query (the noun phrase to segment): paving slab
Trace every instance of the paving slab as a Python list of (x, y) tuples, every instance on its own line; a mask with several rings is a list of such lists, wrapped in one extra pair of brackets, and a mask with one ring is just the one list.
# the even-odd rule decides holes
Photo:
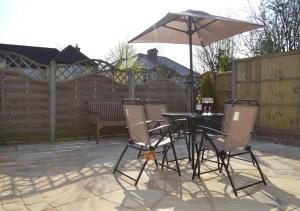
[[(180, 178), (176, 172), (166, 169), (157, 168), (152, 160), (146, 167), (140, 179), (138, 186), (133, 186), (133, 181), (124, 176), (117, 173), (113, 175), (113, 170), (119, 156), (126, 144), (126, 138), (101, 140), (98, 145), (93, 141), (84, 141), (65, 142), (50, 144), (24, 144), (13, 147), (1, 148), (0, 153), (15, 157), (15, 161), (7, 160), (0, 164), (0, 211), (5, 210), (101, 210), (238, 210), (300, 210), (300, 148), (264, 142), (253, 140), (253, 147), (267, 180), (267, 187), (262, 184), (240, 191), (238, 197), (235, 196), (225, 173), (212, 172), (202, 175), (194, 180), (191, 179), (192, 169), (187, 159), (179, 162), (182, 173)], [(236, 184), (240, 185), (259, 180), (259, 175), (255, 167), (250, 163), (232, 159), (231, 164)], [(144, 160), (137, 159), (136, 151), (131, 151), (125, 155), (124, 159), (120, 166), (125, 172), (136, 177)], [(179, 140), (176, 144), (178, 156), (182, 157), (186, 156), (186, 149), (184, 143)], [(215, 167), (213, 163), (206, 162), (200, 165), (202, 171)], [(214, 159), (214, 153), (209, 153), (209, 157)]]

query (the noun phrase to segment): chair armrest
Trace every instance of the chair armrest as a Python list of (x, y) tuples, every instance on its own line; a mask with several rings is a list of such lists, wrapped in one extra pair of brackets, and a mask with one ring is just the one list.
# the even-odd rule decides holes
[(164, 128), (169, 128), (173, 125), (169, 124), (165, 124), (167, 125), (163, 125), (149, 130), (148, 129), (148, 133), (151, 133), (157, 130), (160, 130)]
[(203, 131), (206, 133), (211, 133), (217, 135), (221, 135), (226, 136), (228, 135), (220, 131), (216, 130), (215, 129), (204, 126), (199, 126), (197, 127), (201, 129), (196, 131), (200, 131), (198, 132)]
[(163, 120), (146, 120), (147, 125), (148, 124), (152, 123), (156, 123), (165, 122)]
[(183, 118), (181, 119), (175, 119), (175, 122), (180, 122), (187, 121), (187, 119)]

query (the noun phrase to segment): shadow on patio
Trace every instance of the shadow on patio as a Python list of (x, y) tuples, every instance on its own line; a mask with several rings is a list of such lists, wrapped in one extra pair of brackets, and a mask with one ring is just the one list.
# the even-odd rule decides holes
[[(106, 139), (97, 146), (94, 142), (80, 141), (51, 144), (19, 145), (16, 151), (16, 162), (0, 163), (0, 178), (1, 202), (2, 210), (100, 210), (242, 210), (268, 210), (272, 209), (293, 210), (300, 208), (300, 148), (267, 143), (254, 140), (254, 148), (267, 179), (268, 186), (258, 185), (239, 192), (239, 197), (235, 197), (227, 178), (224, 174), (211, 173), (202, 175), (200, 179), (191, 180), (192, 173), (190, 166), (186, 160), (179, 162), (184, 174), (180, 177), (172, 171), (156, 169), (153, 163), (147, 166), (137, 187), (133, 186), (131, 181), (122, 176), (112, 174), (113, 167), (126, 142), (121, 139), (110, 140)], [(236, 160), (232, 164), (235, 168), (235, 176), (238, 183), (256, 179), (258, 175), (252, 165)], [(136, 174), (140, 163), (134, 156), (129, 154), (127, 160), (133, 160), (126, 167), (126, 171), (131, 171)], [(179, 143), (177, 147), (180, 155), (184, 152), (184, 147)]]

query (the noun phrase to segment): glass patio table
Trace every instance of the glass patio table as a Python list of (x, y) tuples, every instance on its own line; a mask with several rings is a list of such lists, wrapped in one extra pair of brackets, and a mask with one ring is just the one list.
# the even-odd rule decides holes
[[(167, 117), (171, 119), (174, 123), (176, 119), (187, 119), (188, 126), (189, 132), (190, 130), (189, 136), (189, 140), (192, 140), (192, 143), (190, 147), (191, 153), (191, 165), (194, 170), (195, 160), (195, 145), (194, 147), (196, 140), (196, 132), (197, 124), (201, 124), (203, 126), (207, 126), (211, 127), (211, 123), (214, 123), (215, 120), (220, 120), (225, 115), (222, 113), (212, 113), (209, 115), (185, 112), (163, 112), (162, 115), (163, 117)], [(202, 139), (200, 143), (200, 148), (202, 145), (204, 140)]]

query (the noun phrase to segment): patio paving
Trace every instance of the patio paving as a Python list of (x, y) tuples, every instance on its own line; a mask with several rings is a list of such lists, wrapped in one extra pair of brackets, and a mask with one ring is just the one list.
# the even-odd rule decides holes
[[(0, 211), (13, 210), (82, 210), (86, 211), (91, 210), (300, 210), (300, 148), (275, 144), (253, 140), (253, 146), (267, 180), (267, 186), (259, 185), (240, 191), (238, 197), (235, 196), (225, 174), (212, 173), (201, 175), (201, 179), (191, 180), (192, 173), (189, 163), (185, 160), (180, 161), (183, 176), (179, 177), (175, 171), (157, 169), (152, 161), (145, 169), (138, 186), (132, 186), (133, 182), (122, 176), (112, 173), (115, 164), (126, 143), (126, 138), (116, 138), (112, 139), (106, 138), (97, 146), (94, 141), (84, 140), (51, 144), (35, 144), (19, 145), (15, 147), (0, 147), (0, 198), (1, 202)], [(248, 182), (258, 178), (258, 173), (251, 164), (232, 159), (232, 164), (234, 168), (234, 174), (238, 183)], [(136, 174), (140, 161), (136, 159), (136, 154), (128, 154), (126, 160), (131, 161), (126, 166), (126, 170), (132, 174)], [(178, 141), (176, 148), (180, 157), (185, 154), (185, 146)], [(203, 164), (203, 168), (210, 167)]]

